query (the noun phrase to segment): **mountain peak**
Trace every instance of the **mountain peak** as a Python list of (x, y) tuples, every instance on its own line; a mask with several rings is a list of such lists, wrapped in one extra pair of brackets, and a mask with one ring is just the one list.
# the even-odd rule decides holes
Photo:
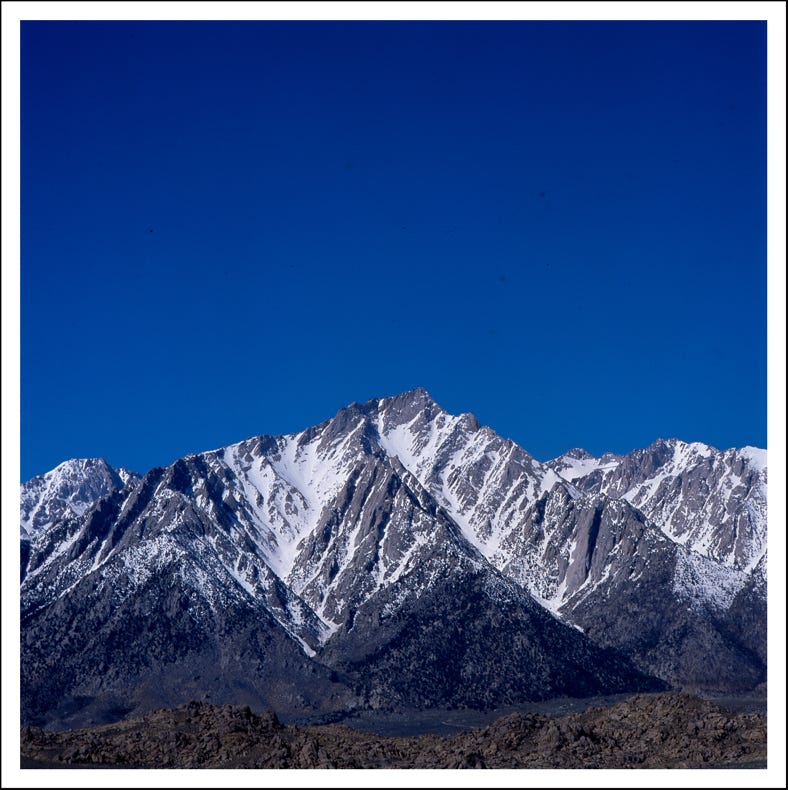
[(370, 402), (376, 402), (382, 405), (403, 406), (409, 405), (423, 408), (429, 406), (437, 406), (437, 404), (425, 388), (419, 386), (394, 395), (378, 399), (374, 399)]
[(99, 470), (104, 471), (108, 471), (112, 469), (109, 463), (103, 458), (99, 457), (93, 458), (73, 458), (62, 462), (47, 474), (57, 474), (73, 472), (78, 473), (86, 473)]
[(563, 457), (568, 457), (573, 458), (579, 460), (588, 460), (594, 458), (591, 454), (582, 448), (577, 447), (569, 450), (563, 454)]
[(389, 397), (370, 399), (362, 408), (367, 414), (374, 414), (385, 415), (387, 424), (407, 424), (421, 414), (428, 420), (444, 411), (423, 387), (417, 387)]
[(21, 485), (21, 531), (23, 536), (30, 536), (65, 517), (82, 516), (97, 500), (137, 479), (136, 473), (114, 469), (104, 458), (74, 458), (63, 462), (45, 474), (37, 476)]

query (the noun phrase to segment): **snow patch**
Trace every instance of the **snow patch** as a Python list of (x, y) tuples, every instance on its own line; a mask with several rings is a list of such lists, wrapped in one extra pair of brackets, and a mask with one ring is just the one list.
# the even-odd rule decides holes
[(585, 477), (598, 470), (607, 471), (615, 468), (620, 465), (620, 461), (603, 463), (600, 458), (588, 458), (580, 459), (569, 456), (563, 456), (558, 467), (558, 474), (567, 481), (571, 482), (578, 478)]
[(735, 596), (743, 587), (749, 576), (745, 571), (722, 565), (694, 551), (678, 551), (674, 574), (673, 592), (696, 608), (710, 607), (717, 610), (723, 611), (729, 608)]
[(751, 466), (758, 471), (761, 472), (767, 469), (767, 450), (751, 446), (746, 446), (739, 449), (738, 453), (746, 458)]

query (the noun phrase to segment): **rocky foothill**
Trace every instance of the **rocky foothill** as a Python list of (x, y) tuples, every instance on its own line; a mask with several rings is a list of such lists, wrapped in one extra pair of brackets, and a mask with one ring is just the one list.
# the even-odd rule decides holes
[(257, 715), (248, 707), (191, 702), (178, 708), (158, 710), (138, 718), (90, 728), (56, 731), (24, 726), (21, 733), (22, 766), (27, 767), (186, 768), (635, 768), (766, 767), (766, 715), (761, 713), (734, 713), (696, 696), (676, 692), (635, 696), (615, 705), (552, 718), (536, 713), (514, 713), (482, 728), (447, 736), (386, 737), (336, 724), (316, 726), (283, 726), (272, 711)]

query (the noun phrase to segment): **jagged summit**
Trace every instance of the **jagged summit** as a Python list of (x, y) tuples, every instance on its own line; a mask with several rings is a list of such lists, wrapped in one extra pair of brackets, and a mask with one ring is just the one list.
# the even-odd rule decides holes
[(40, 478), (50, 480), (56, 480), (57, 482), (66, 481), (98, 474), (105, 474), (110, 475), (115, 471), (104, 458), (74, 458), (63, 461), (51, 470), (41, 475), (36, 476), (30, 480)]
[(387, 424), (406, 424), (418, 417), (425, 420), (431, 420), (439, 414), (446, 413), (423, 387), (417, 387), (398, 394), (382, 398), (373, 398), (366, 402), (362, 408), (365, 413), (371, 415), (385, 415)]
[(22, 537), (29, 537), (64, 518), (81, 516), (96, 500), (139, 479), (139, 475), (124, 469), (114, 469), (104, 458), (79, 458), (65, 461), (47, 473), (35, 477), (21, 486), (20, 523)]
[(578, 460), (588, 460), (594, 458), (591, 454), (582, 448), (572, 448), (563, 454), (561, 457), (577, 459)]
[[(658, 438), (650, 445), (640, 452), (652, 452), (669, 457), (671, 453), (675, 456), (676, 455), (688, 456), (693, 455), (707, 456), (720, 451), (715, 448), (702, 442), (687, 442), (674, 437), (669, 438)], [(631, 452), (637, 452), (636, 449)]]
[(418, 386), (411, 389), (389, 396), (371, 399), (366, 403), (380, 405), (393, 408), (408, 406), (419, 409), (439, 407), (435, 400), (425, 388)]

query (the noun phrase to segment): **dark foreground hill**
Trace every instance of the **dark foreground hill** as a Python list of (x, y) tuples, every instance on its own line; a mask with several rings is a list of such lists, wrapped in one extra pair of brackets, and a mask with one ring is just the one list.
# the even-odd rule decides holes
[(74, 767), (78, 765), (132, 768), (635, 768), (766, 767), (766, 715), (759, 713), (736, 714), (700, 698), (680, 693), (635, 696), (608, 708), (594, 708), (553, 719), (537, 713), (514, 713), (482, 728), (449, 736), (384, 737), (338, 725), (302, 727), (282, 725), (272, 712), (256, 715), (247, 707), (192, 702), (174, 709), (161, 709), (138, 718), (92, 728), (54, 732), (32, 727), (22, 728), (21, 746), (23, 767)]

